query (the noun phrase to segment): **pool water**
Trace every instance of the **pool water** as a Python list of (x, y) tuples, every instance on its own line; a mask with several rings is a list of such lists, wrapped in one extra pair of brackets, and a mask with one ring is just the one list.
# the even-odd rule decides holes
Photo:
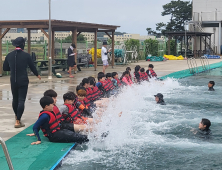
[[(150, 169), (172, 169), (196, 169), (221, 169), (222, 165), (222, 117), (221, 113), (222, 79), (222, 69), (218, 68), (208, 73), (203, 73), (187, 78), (179, 80), (168, 79), (164, 82), (158, 82), (144, 83), (141, 85), (130, 88), (124, 89), (123, 93), (111, 101), (107, 110), (104, 114), (102, 122), (95, 127), (99, 130), (89, 135), (90, 143), (83, 145), (79, 145), (63, 160), (61, 170), (68, 170), (77, 169), (81, 170), (104, 169), (112, 170), (117, 169)], [(212, 132), (211, 136), (206, 138), (202, 136), (196, 135), (190, 130), (194, 128), (198, 129), (198, 125), (202, 118), (208, 118), (212, 124), (210, 128)], [(163, 106), (155, 104), (153, 95), (160, 92), (163, 94), (167, 105)], [(215, 92), (209, 92), (207, 85), (210, 80), (216, 81)], [(109, 130), (109, 135), (103, 139), (94, 137)], [(123, 113), (121, 119), (117, 116), (121, 110)]]

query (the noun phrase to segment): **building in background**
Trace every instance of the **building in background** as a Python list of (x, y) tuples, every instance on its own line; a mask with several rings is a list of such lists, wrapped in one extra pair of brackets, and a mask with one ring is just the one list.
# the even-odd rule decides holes
[[(189, 29), (192, 31), (196, 31), (203, 32), (213, 33), (210, 40), (206, 40), (208, 41), (208, 46), (212, 46), (211, 47), (216, 53), (221, 54), (221, 46), (222, 36), (221, 32), (222, 14), (222, 0), (193, 0), (193, 9), (192, 14), (193, 20), (191, 24)], [(203, 43), (204, 38), (203, 36), (202, 40), (198, 39), (196, 40), (199, 42)], [(198, 43), (197, 45), (197, 50), (198, 48)]]
[[(116, 42), (121, 43), (129, 39), (134, 39), (138, 40), (143, 41), (147, 39), (154, 39), (157, 37), (150, 35), (146, 35), (142, 36), (139, 34), (125, 34), (121, 35), (114, 35), (114, 39)], [(109, 38), (108, 35), (104, 35), (104, 38)]]
[[(2, 42), (11, 41), (18, 37), (22, 37), (27, 38), (27, 29), (23, 28), (11, 28), (7, 34), (6, 34), (2, 40), (4, 41)], [(42, 30), (31, 30), (31, 41), (43, 41), (48, 40), (46, 36), (40, 31)], [(72, 32), (66, 31), (68, 32), (55, 32), (55, 38), (58, 39), (63, 40), (67, 37), (72, 35)], [(87, 42), (93, 42), (94, 40), (94, 33), (88, 33), (82, 32), (84, 33), (81, 33), (86, 39)], [(3, 33), (5, 30), (6, 29), (3, 29)], [(46, 30), (45, 30), (46, 32), (48, 31)]]

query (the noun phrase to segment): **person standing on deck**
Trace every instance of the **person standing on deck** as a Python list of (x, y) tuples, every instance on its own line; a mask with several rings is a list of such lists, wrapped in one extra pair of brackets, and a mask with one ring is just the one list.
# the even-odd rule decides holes
[(28, 88), (29, 81), (27, 71), (27, 67), (29, 67), (36, 77), (37, 76), (41, 81), (41, 79), (40, 75), (39, 75), (30, 55), (30, 54), (27, 53), (23, 51), (25, 46), (25, 39), (22, 37), (17, 37), (12, 43), (12, 45), (16, 47), (14, 51), (10, 52), (6, 57), (3, 66), (3, 70), (6, 71), (11, 71), (10, 82), (11, 80), (11, 88), (13, 99), (12, 105), (14, 113), (15, 113), (16, 122), (14, 127), (16, 128), (20, 128), (26, 126), (21, 122), (21, 118), (24, 111), (24, 107)]
[(107, 42), (105, 41), (104, 40), (103, 45), (101, 50), (101, 54), (103, 63), (103, 73), (105, 74), (106, 67), (107, 69), (109, 65), (108, 62), (108, 52), (112, 51), (111, 50), (111, 48), (107, 53)]
[(77, 66), (75, 61), (75, 57), (77, 57), (77, 53), (74, 53), (74, 48), (76, 48), (75, 44), (71, 44), (71, 45), (68, 49), (68, 58), (67, 63), (69, 67), (68, 74), (69, 72), (69, 76), (70, 78), (74, 78), (74, 76), (72, 75), (72, 71), (73, 69), (75, 74), (75, 69)]

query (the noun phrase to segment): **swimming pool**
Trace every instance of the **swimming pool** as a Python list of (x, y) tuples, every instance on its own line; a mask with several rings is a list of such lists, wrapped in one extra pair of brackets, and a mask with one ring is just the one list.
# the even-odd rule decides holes
[[(79, 170), (104, 169), (175, 169), (220, 169), (222, 165), (222, 136), (221, 132), (222, 128), (221, 101), (222, 81), (222, 68), (218, 68), (208, 73), (204, 73), (177, 81), (177, 80), (168, 79), (164, 82), (143, 83), (142, 85), (129, 88), (111, 102), (103, 118), (103, 122), (98, 125), (98, 132), (91, 134), (90, 137), (91, 141), (86, 145), (78, 145), (64, 160), (59, 170), (81, 169)], [(202, 118), (208, 118), (212, 124), (211, 129), (213, 135), (209, 138), (203, 138), (193, 134), (190, 130), (197, 127)], [(163, 93), (167, 106), (156, 105), (154, 99), (153, 95), (159, 92)], [(216, 81), (215, 92), (209, 92), (207, 85), (210, 80)], [(109, 130), (109, 135), (103, 140), (93, 137)], [(120, 111), (124, 111), (121, 119), (117, 115)]]

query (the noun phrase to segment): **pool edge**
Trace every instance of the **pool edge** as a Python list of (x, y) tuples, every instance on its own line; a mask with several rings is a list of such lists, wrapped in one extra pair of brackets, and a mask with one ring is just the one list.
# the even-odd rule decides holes
[(67, 151), (56, 163), (52, 166), (53, 167), (49, 169), (52, 170), (56, 170), (59, 166), (60, 168), (63, 159), (69, 154), (72, 149), (76, 149), (75, 148), (77, 145), (75, 142)]
[[(185, 69), (185, 70), (178, 71), (168, 74), (159, 78), (163, 79), (172, 78), (179, 79), (189, 77), (195, 75), (195, 73), (191, 74), (189, 69)], [(217, 68), (222, 67), (222, 61), (220, 61), (220, 62), (208, 65), (210, 66), (210, 70)], [(197, 67), (199, 72), (200, 73), (205, 71), (202, 66), (198, 66), (200, 67)]]

